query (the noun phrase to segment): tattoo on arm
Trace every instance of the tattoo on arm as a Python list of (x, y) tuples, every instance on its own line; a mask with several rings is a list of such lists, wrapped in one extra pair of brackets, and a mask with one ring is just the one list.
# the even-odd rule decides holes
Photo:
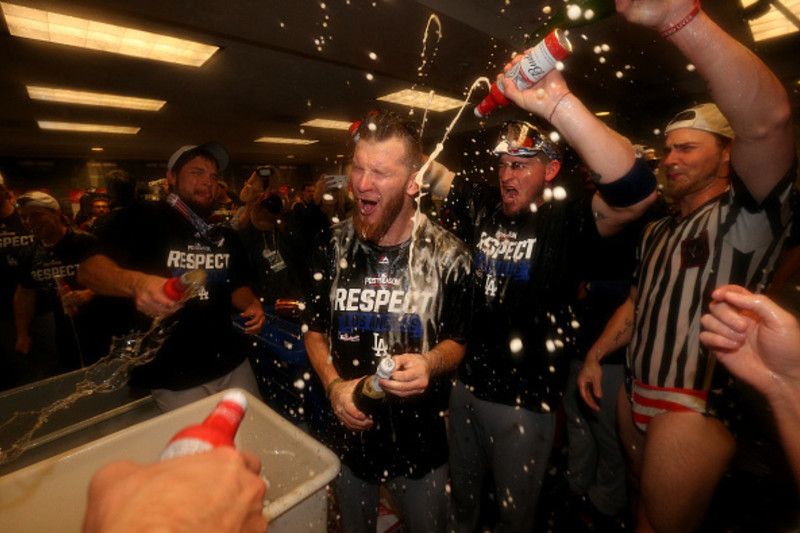
[(625, 318), (625, 322), (623, 327), (617, 331), (615, 338), (615, 342), (618, 342), (629, 329), (631, 329), (633, 322), (630, 318)]

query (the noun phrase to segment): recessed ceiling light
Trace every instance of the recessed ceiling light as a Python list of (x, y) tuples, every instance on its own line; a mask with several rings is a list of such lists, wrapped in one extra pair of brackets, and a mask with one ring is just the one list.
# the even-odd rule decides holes
[(313, 144), (318, 142), (317, 140), (303, 139), (290, 138), (270, 137), (262, 137), (255, 140), (254, 142), (258, 142), (280, 144), (304, 145), (308, 145)]
[(219, 48), (214, 46), (97, 21), (1, 2), (0, 3), (10, 35), (136, 57), (198, 67), (203, 65)]
[(31, 99), (64, 103), (110, 107), (149, 111), (159, 111), (167, 101), (115, 95), (49, 87), (33, 86), (28, 85), (26, 88)]
[(87, 132), (96, 132), (122, 134), (137, 134), (141, 128), (138, 127), (92, 124), (72, 123), (63, 122), (45, 121), (38, 121), (39, 127), (43, 129), (64, 131)]
[(435, 95), (431, 98), (431, 93), (406, 89), (401, 91), (386, 95), (378, 98), (380, 100), (407, 106), (443, 112), (458, 108), (462, 105), (462, 101), (453, 98)]
[(595, 113), (595, 115), (598, 117), (602, 117), (609, 116), (611, 113), (608, 111), (600, 111)]
[[(761, 16), (752, 20), (747, 20), (752, 33), (754, 41), (760, 41), (777, 37), (800, 31), (793, 20), (800, 18), (800, 1), (796, 0), (783, 0), (779, 2), (772, 2), (767, 12)], [(742, 5), (745, 9), (753, 4), (758, 0), (742, 0)]]
[(348, 130), (352, 124), (351, 122), (335, 120), (323, 119), (317, 118), (305, 122), (300, 125), (305, 126), (321, 128), (340, 130)]
[(99, 152), (104, 151), (104, 148), (100, 147), (93, 147), (92, 146), (91, 151)]

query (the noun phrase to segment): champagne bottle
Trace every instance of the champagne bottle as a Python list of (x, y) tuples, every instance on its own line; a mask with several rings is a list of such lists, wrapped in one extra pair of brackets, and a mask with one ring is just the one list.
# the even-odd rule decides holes
[(616, 13), (615, 0), (569, 0), (559, 9), (543, 24), (532, 33), (526, 41), (526, 46), (531, 46), (540, 40), (543, 36), (548, 34), (557, 28), (564, 30), (589, 24)]
[(178, 301), (187, 296), (191, 296), (197, 289), (205, 284), (206, 278), (206, 272), (203, 270), (192, 270), (183, 273), (181, 276), (171, 278), (163, 285), (163, 291), (168, 297), (174, 301)]
[(390, 377), (395, 368), (395, 361), (390, 357), (384, 357), (379, 363), (376, 374), (362, 378), (356, 386), (353, 393), (353, 399), (357, 408), (365, 414), (370, 415), (376, 412), (385, 399), (386, 393), (381, 388), (378, 381)]
[(526, 51), (521, 60), (505, 72), (500, 80), (495, 81), (490, 88), (490, 92), (474, 109), (475, 115), (479, 118), (483, 118), (496, 107), (508, 105), (509, 103), (504, 94), (504, 87), (501, 80), (510, 79), (519, 90), (524, 90), (532, 86), (554, 68), (558, 62), (569, 56), (572, 52), (572, 46), (560, 29), (555, 29), (535, 46)]
[(169, 442), (160, 457), (161, 461), (181, 456), (205, 452), (219, 446), (229, 446), (234, 447), (234, 437), (243, 418), (247, 407), (247, 401), (245, 395), (240, 391), (234, 390), (225, 394), (211, 414), (200, 424), (191, 425), (179, 431)]
[(79, 310), (74, 304), (66, 304), (63, 299), (68, 295), (71, 289), (65, 281), (63, 276), (53, 276), (54, 282), (55, 280), (58, 295), (61, 301), (64, 312), (67, 316), (73, 317), (78, 314)]

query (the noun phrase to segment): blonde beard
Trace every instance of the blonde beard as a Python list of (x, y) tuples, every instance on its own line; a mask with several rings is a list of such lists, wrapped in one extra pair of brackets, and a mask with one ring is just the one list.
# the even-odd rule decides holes
[(385, 211), (378, 221), (371, 223), (364, 221), (360, 212), (356, 209), (353, 216), (354, 227), (356, 234), (361, 240), (378, 244), (392, 226), (397, 219), (403, 208), (403, 196), (399, 195), (395, 198), (388, 200), (385, 206)]

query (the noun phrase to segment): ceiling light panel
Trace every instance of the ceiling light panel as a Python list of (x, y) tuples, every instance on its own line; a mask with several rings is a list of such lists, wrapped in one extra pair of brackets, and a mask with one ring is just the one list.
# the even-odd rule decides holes
[(380, 100), (411, 107), (426, 109), (442, 112), (447, 111), (461, 107), (463, 102), (459, 100), (434, 94), (432, 98), (430, 92), (416, 91), (408, 89), (377, 98)]
[(147, 59), (175, 63), (197, 67), (201, 66), (219, 49), (218, 47), (121, 26), (0, 2), (0, 6), (10, 33), (14, 36), (103, 51)]
[(26, 86), (30, 99), (84, 105), (121, 108), (148, 111), (159, 111), (167, 101), (108, 94), (49, 87), (33, 86)]
[(316, 118), (308, 121), (301, 124), (301, 126), (315, 127), (320, 128), (339, 130), (348, 130), (352, 124), (351, 122), (342, 121)]
[(64, 122), (44, 121), (39, 120), (38, 124), (41, 129), (78, 132), (94, 132), (120, 134), (136, 134), (140, 131), (139, 127), (93, 124), (73, 123)]
[(262, 137), (255, 140), (254, 142), (258, 142), (278, 144), (304, 145), (308, 145), (313, 144), (318, 142), (317, 140), (303, 139), (290, 138), (270, 137)]
[[(756, 42), (778, 37), (800, 31), (796, 24), (791, 19), (797, 20), (800, 16), (800, 0), (775, 0), (764, 15), (753, 20), (749, 20), (748, 23), (753, 34), (753, 38)], [(758, 0), (742, 0), (743, 7), (748, 7)]]

